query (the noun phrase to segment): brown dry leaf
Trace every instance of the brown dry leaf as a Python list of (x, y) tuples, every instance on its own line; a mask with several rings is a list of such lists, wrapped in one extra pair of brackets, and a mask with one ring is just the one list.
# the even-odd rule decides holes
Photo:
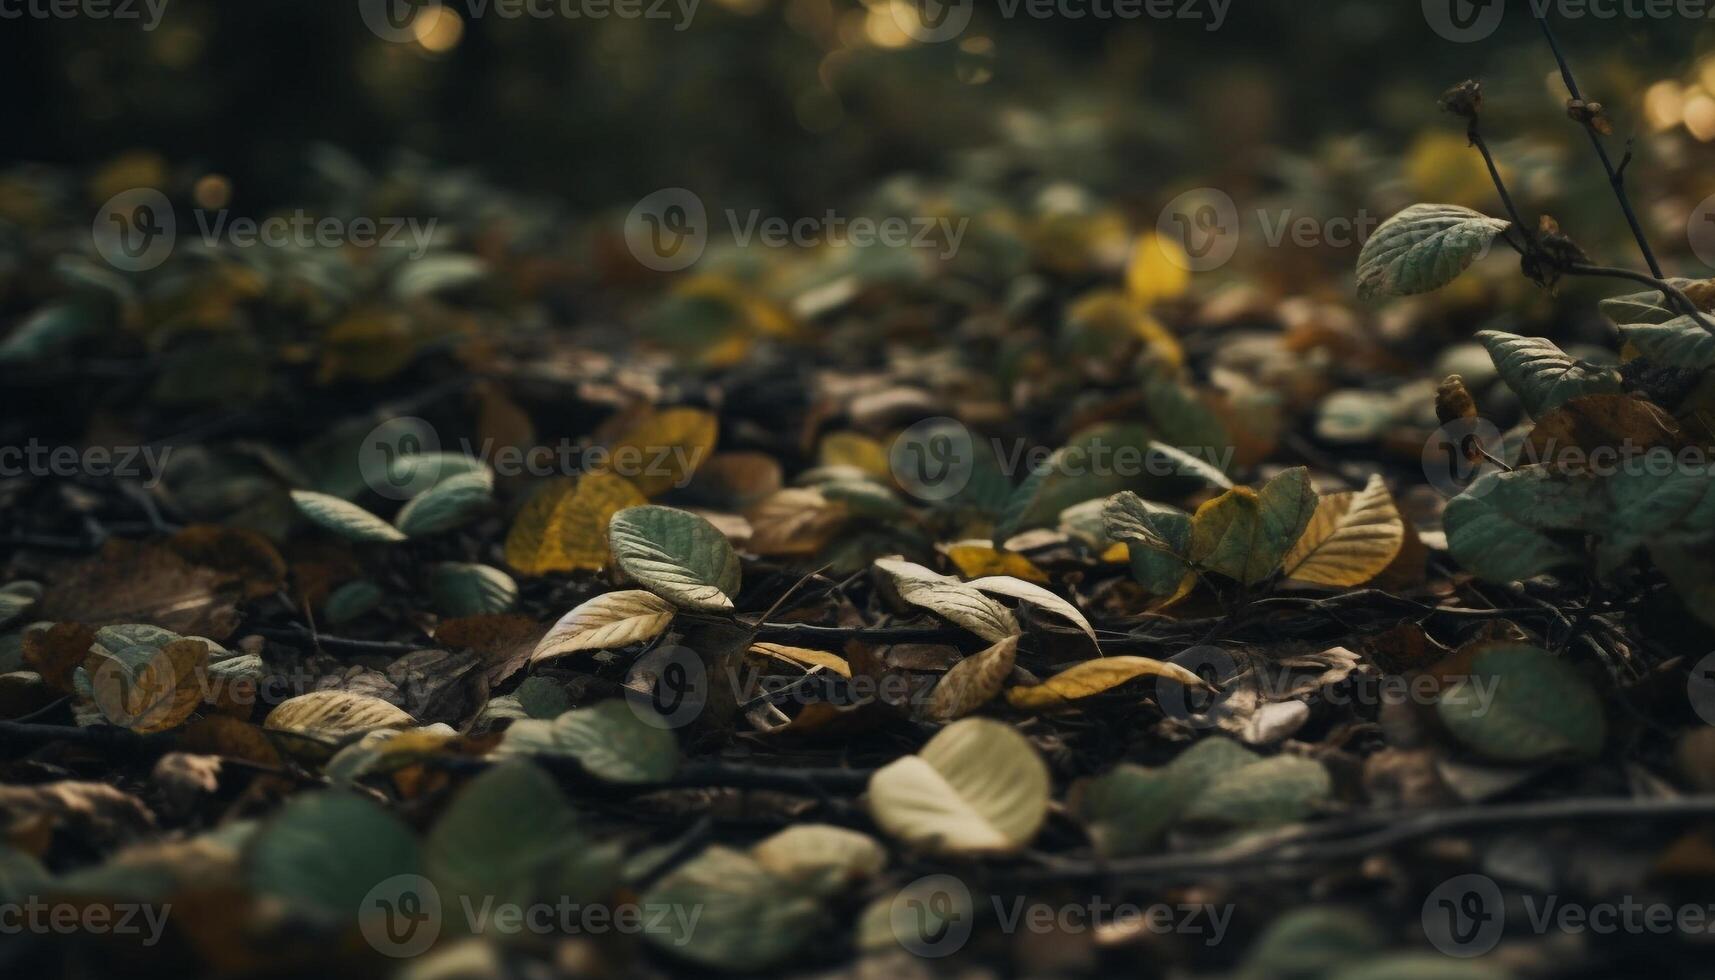
[(274, 708), (263, 723), (266, 729), (332, 740), (385, 728), (403, 728), (413, 726), (416, 721), (403, 710), (381, 698), (347, 691), (327, 690), (313, 692), (288, 699)]
[(1132, 656), (1117, 656), (1086, 661), (1072, 666), (1038, 685), (1014, 687), (1007, 691), (1007, 700), (1013, 707), (1028, 710), (1038, 710), (1068, 707), (1070, 701), (1099, 694), (1140, 677), (1152, 676), (1165, 677), (1185, 685), (1206, 688), (1207, 684), (1195, 674), (1177, 665), (1148, 658)]
[(176, 639), (163, 645), (139, 666), (112, 654), (97, 643), (82, 665), (89, 676), (93, 702), (109, 722), (145, 734), (169, 730), (184, 722), (202, 702), (210, 646), (198, 637)]
[(1373, 475), (1362, 491), (1334, 493), (1322, 496), (1308, 526), (1282, 562), (1285, 576), (1299, 582), (1338, 587), (1357, 586), (1369, 581), (1386, 570), (1402, 550), (1405, 536), (1405, 525), (1381, 476)]
[(630, 482), (606, 472), (590, 473), (575, 482), (565, 478), (555, 479), (530, 499), (520, 512), (505, 540), (506, 563), (525, 576), (603, 568), (611, 557), (606, 532), (609, 519), (620, 510), (648, 502)]
[(756, 505), (745, 515), (753, 530), (747, 548), (759, 555), (774, 557), (815, 555), (838, 532), (849, 515), (844, 503), (829, 501), (818, 489), (790, 488), (778, 491)]
[(1682, 437), (1679, 427), (1669, 413), (1647, 401), (1627, 395), (1593, 394), (1572, 398), (1546, 413), (1538, 420), (1527, 441), (1533, 460), (1553, 461), (1566, 449), (1577, 449), (1584, 460), (1593, 450), (1626, 447), (1640, 449), (1679, 445)]
[(153, 812), (136, 797), (110, 785), (97, 782), (61, 781), (31, 786), (0, 785), (0, 823), (8, 840), (29, 827), (44, 826), (63, 833), (83, 846), (104, 849), (153, 833), (156, 821)]
[(716, 506), (739, 510), (746, 510), (782, 488), (783, 472), (779, 462), (767, 454), (755, 452), (724, 452), (713, 454), (694, 474), (690, 489), (699, 500)]
[(268, 734), (259, 726), (225, 715), (211, 715), (194, 721), (179, 735), (178, 744), (183, 751), (237, 759), (265, 766), (279, 766), (282, 762), (281, 756)]
[(957, 663), (937, 683), (925, 711), (926, 718), (941, 721), (951, 721), (969, 714), (981, 707), (999, 694), (1015, 663), (1019, 637), (1012, 635)]
[(28, 631), (23, 635), (22, 648), (23, 663), (39, 673), (48, 685), (64, 693), (72, 693), (74, 689), (72, 679), (75, 669), (84, 663), (95, 640), (95, 631), (78, 623), (58, 623), (46, 629)]
[(753, 655), (781, 660), (806, 669), (819, 667), (849, 679), (852, 675), (851, 667), (844, 658), (828, 652), (812, 649), (765, 642), (752, 644), (748, 652)]
[(191, 564), (208, 567), (237, 579), (242, 585), (246, 596), (253, 599), (272, 595), (284, 586), (288, 567), (279, 552), (268, 539), (251, 530), (213, 525), (192, 525), (167, 539), (166, 545)]
[(625, 478), (647, 497), (654, 498), (669, 490), (686, 486), (700, 465), (713, 454), (718, 439), (719, 423), (715, 416), (701, 409), (683, 407), (651, 411), (626, 430), (611, 445), (611, 468)]
[(577, 606), (558, 621), (539, 642), (529, 658), (533, 664), (578, 652), (617, 648), (652, 639), (666, 629), (677, 611), (672, 603), (646, 590), (622, 590), (597, 596)]
[(484, 675), (490, 687), (498, 686), (523, 667), (548, 628), (529, 617), (519, 614), (484, 614), (447, 620), (439, 624), (432, 634), (437, 642), (444, 647), (470, 650), (482, 655), (486, 664)]
[(239, 618), (235, 604), (237, 592), (232, 575), (192, 564), (164, 545), (111, 539), (95, 556), (80, 563), (47, 590), (34, 615), (43, 620), (77, 621), (93, 627), (139, 623), (150, 624), (182, 634), (224, 640), (236, 630)]

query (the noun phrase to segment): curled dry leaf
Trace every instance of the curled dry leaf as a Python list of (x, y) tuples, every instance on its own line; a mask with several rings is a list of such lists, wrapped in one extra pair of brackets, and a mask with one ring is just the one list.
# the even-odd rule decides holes
[(559, 620), (539, 642), (530, 656), (531, 663), (540, 662), (582, 651), (612, 649), (650, 640), (666, 629), (676, 611), (672, 604), (650, 592), (642, 590), (623, 590), (596, 596), (576, 607)]
[(400, 708), (378, 697), (337, 690), (313, 692), (288, 699), (274, 708), (265, 719), (264, 725), (266, 729), (328, 740), (335, 740), (384, 728), (405, 728), (415, 724), (415, 720)]
[(808, 669), (821, 668), (847, 678), (852, 676), (851, 666), (845, 659), (829, 652), (812, 649), (765, 642), (751, 644), (749, 653), (754, 656), (777, 659)]
[(1009, 576), (992, 576), (976, 579), (965, 584), (980, 591), (1014, 598), (1069, 620), (1087, 635), (1093, 643), (1098, 642), (1093, 627), (1079, 610), (1068, 601), (1042, 587)]
[(1164, 677), (1184, 685), (1204, 688), (1208, 686), (1200, 677), (1178, 665), (1153, 659), (1133, 656), (1119, 656), (1089, 660), (1075, 665), (1037, 685), (1016, 687), (1008, 690), (1008, 702), (1017, 709), (1039, 710), (1066, 706), (1070, 701), (1099, 694), (1140, 677), (1153, 676)]
[(888, 575), (902, 600), (935, 613), (987, 640), (995, 642), (1020, 632), (1020, 627), (1010, 611), (971, 586), (916, 564), (896, 559), (877, 559), (874, 566)]
[(937, 682), (924, 715), (933, 720), (950, 721), (972, 713), (1000, 693), (1006, 679), (1012, 672), (1015, 663), (1019, 637), (1010, 636), (956, 664)]
[(745, 515), (753, 530), (747, 548), (760, 555), (773, 556), (812, 555), (818, 553), (846, 522), (850, 512), (845, 504), (828, 500), (820, 490), (805, 488), (787, 488), (775, 492), (752, 507)]

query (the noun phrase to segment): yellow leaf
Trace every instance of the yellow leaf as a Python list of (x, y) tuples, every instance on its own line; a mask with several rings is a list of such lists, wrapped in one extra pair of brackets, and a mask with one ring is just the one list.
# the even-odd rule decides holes
[(967, 577), (1008, 576), (1043, 585), (1049, 584), (1049, 576), (1023, 555), (996, 549), (988, 541), (974, 539), (968, 541), (939, 545), (938, 549)]
[(608, 564), (610, 554), (606, 531), (609, 519), (620, 510), (648, 502), (631, 483), (608, 472), (589, 473), (575, 483), (568, 478), (556, 478), (528, 501), (515, 520), (504, 545), (507, 563), (522, 574), (531, 575), (582, 570), (599, 570)]
[(1287, 555), (1282, 566), (1287, 576), (1296, 581), (1344, 588), (1364, 584), (1387, 569), (1404, 545), (1405, 525), (1381, 477), (1373, 474), (1364, 490), (1323, 495), (1306, 530)]
[(915, 847), (939, 853), (965, 855), (1014, 853), (1033, 840), (1045, 819), (1050, 799), (1050, 781), (1047, 767), (1031, 743), (1011, 727), (992, 720), (973, 718), (954, 722), (931, 739), (917, 755), (904, 757), (875, 772), (868, 785), (868, 807), (877, 825), (896, 838)]
[(837, 432), (827, 434), (822, 438), (819, 449), (819, 463), (824, 466), (850, 466), (883, 480), (891, 480), (891, 472), (887, 451), (877, 440), (854, 432)]
[(671, 489), (684, 487), (699, 465), (713, 453), (718, 435), (718, 421), (712, 413), (694, 408), (673, 408), (648, 413), (612, 444), (609, 468), (632, 482), (645, 496), (653, 498)]
[(1150, 676), (1166, 677), (1184, 685), (1202, 687), (1207, 686), (1197, 675), (1177, 665), (1148, 658), (1129, 656), (1119, 656), (1089, 660), (1070, 667), (1039, 685), (1013, 688), (1008, 691), (1008, 702), (1015, 708), (1034, 710), (1064, 706), (1070, 701), (1099, 694), (1139, 677)]
[(805, 668), (821, 667), (848, 679), (851, 677), (851, 668), (846, 660), (834, 654), (819, 650), (762, 642), (753, 644), (749, 650), (750, 654), (784, 661)]
[[(1465, 136), (1450, 130), (1436, 129), (1422, 133), (1407, 152), (1404, 167), (1406, 179), (1413, 189), (1416, 199), (1450, 203), (1479, 208), (1492, 205), (1493, 184), (1481, 155), (1473, 150)], [(1502, 179), (1510, 181), (1514, 176), (1506, 166), (1500, 167)]]
[(1133, 300), (1146, 308), (1160, 300), (1177, 298), (1185, 293), (1190, 284), (1189, 259), (1178, 244), (1155, 233), (1149, 233), (1140, 237), (1133, 251), (1127, 270), (1127, 290)]

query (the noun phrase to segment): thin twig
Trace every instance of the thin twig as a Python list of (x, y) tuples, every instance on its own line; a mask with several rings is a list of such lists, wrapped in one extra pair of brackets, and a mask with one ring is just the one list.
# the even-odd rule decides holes
[[(1624, 184), (1624, 164), (1617, 169), (1613, 164), (1592, 119), (1585, 119), (1582, 124), (1596, 152), (1646, 263), (1657, 280), (1665, 279), (1665, 275), (1648, 242), (1643, 228), (1628, 197)], [(1559, 66), (1562, 77), (1571, 98), (1580, 102), (1584, 99), (1568, 62), (1548, 22), (1547, 14), (1543, 13), (1536, 18)]]
[(1179, 853), (1108, 861), (1058, 860), (1050, 867), (1022, 870), (1015, 877), (1035, 881), (1165, 878), (1219, 874), (1231, 875), (1289, 865), (1353, 860), (1418, 839), (1462, 829), (1550, 823), (1561, 821), (1624, 821), (1692, 819), (1715, 815), (1715, 794), (1670, 799), (1574, 798), (1522, 804), (1495, 804), (1403, 812), (1372, 812), (1343, 820), (1295, 827), (1277, 834), (1202, 853)]

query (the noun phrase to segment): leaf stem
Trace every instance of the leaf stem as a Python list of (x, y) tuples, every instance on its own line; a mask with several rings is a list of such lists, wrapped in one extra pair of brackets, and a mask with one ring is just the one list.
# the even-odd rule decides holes
[[(1585, 118), (1582, 124), (1601, 163), (1646, 263), (1658, 281), (1666, 277), (1653, 252), (1625, 189), (1624, 171), (1630, 160), (1630, 152), (1619, 168), (1613, 164), (1592, 119)], [(1571, 68), (1548, 22), (1546, 12), (1538, 15), (1538, 22), (1559, 66), (1563, 80), (1572, 99), (1583, 102), (1583, 97)]]
[(1631, 270), (1583, 264), (1572, 264), (1561, 268), (1562, 272), (1569, 275), (1626, 279), (1643, 284), (1660, 291), (1707, 332), (1715, 335), (1715, 322), (1711, 322), (1682, 290), (1662, 279)]

